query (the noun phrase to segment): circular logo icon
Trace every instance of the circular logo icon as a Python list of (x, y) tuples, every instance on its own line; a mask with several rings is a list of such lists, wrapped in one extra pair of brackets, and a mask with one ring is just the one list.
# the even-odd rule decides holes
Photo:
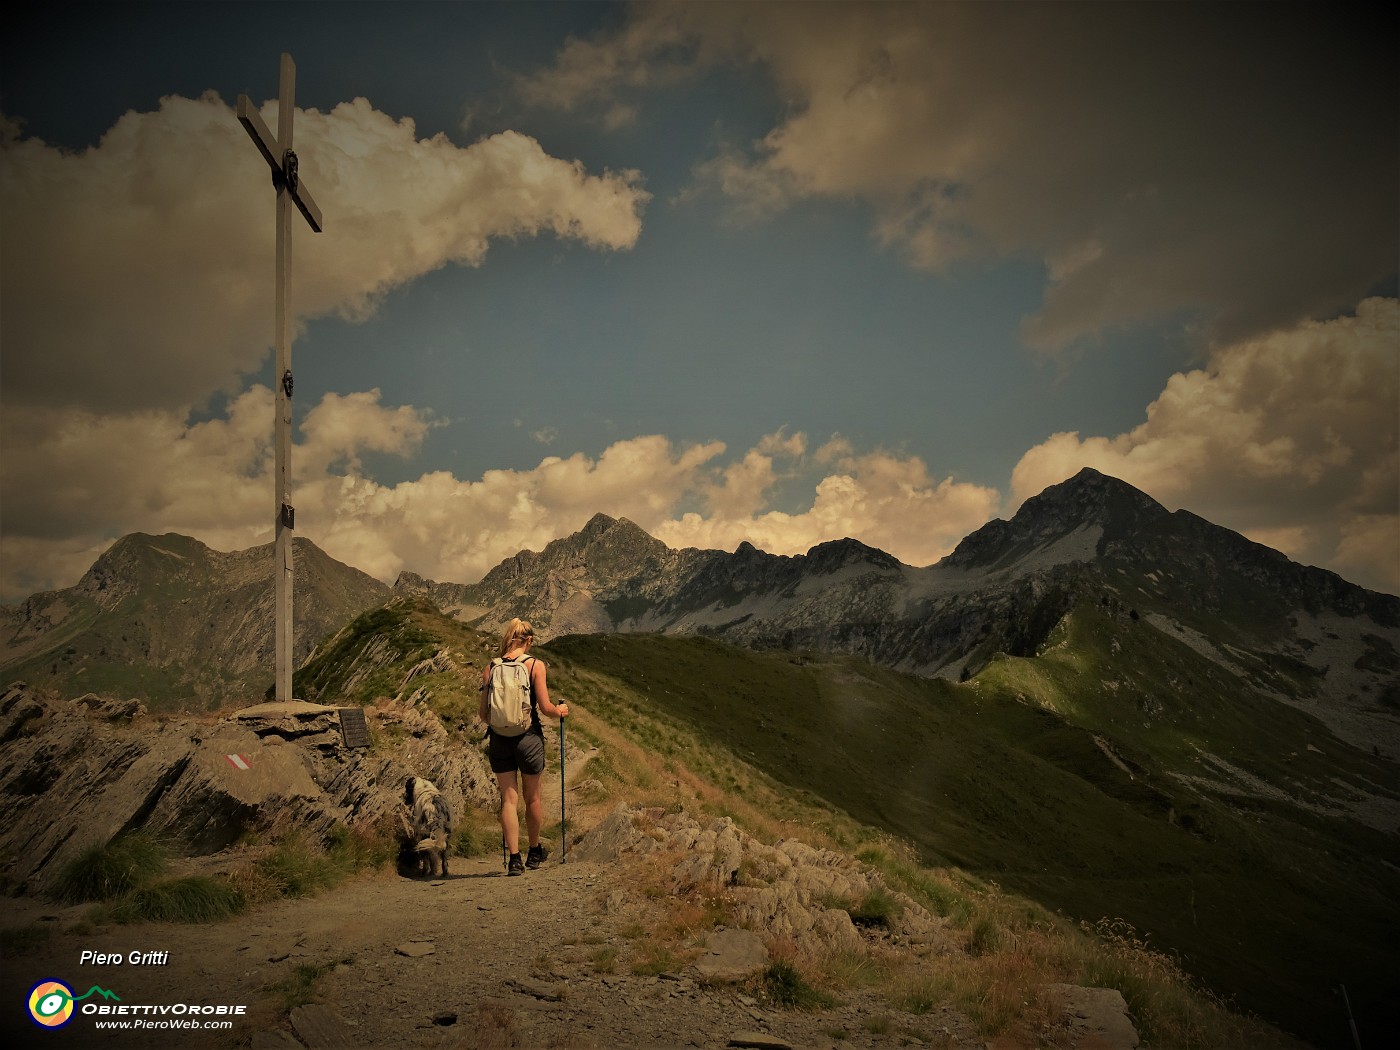
[(74, 1013), (74, 999), (71, 989), (62, 982), (50, 979), (37, 983), (31, 990), (28, 997), (28, 1008), (31, 1017), (36, 1024), (48, 1028), (58, 1028), (64, 1026), (71, 1020)]

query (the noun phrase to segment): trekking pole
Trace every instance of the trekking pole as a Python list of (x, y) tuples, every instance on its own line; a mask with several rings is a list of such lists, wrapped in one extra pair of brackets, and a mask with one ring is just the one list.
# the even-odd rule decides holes
[(561, 804), (561, 865), (567, 862), (567, 842), (565, 816), (565, 718), (561, 716), (559, 722), (560, 764)]
[(1350, 1006), (1349, 998), (1344, 984), (1339, 986), (1343, 997), (1347, 1012), (1353, 1044), (1357, 1050), (1361, 1050), (1361, 1043), (1355, 1019)]

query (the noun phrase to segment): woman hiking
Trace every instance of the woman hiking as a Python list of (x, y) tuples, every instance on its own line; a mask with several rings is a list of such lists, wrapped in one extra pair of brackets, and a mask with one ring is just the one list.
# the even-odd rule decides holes
[[(544, 661), (528, 655), (535, 638), (530, 624), (516, 617), (505, 627), (498, 656), (485, 668), (480, 692), (479, 719), (488, 725), (488, 761), (497, 781), (501, 799), (500, 821), (509, 855), (507, 875), (522, 875), (525, 868), (536, 869), (548, 853), (539, 841), (543, 821), (542, 776), (545, 764), (545, 744), (539, 712), (562, 719), (568, 715), (568, 703), (553, 704), (549, 698)], [(529, 849), (523, 864), (519, 849), (517, 770), (522, 779)]]

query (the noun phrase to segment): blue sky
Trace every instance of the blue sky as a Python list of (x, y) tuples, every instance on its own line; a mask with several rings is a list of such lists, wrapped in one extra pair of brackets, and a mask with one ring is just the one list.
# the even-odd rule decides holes
[(247, 92), (273, 121), (279, 52), (297, 60), (297, 149), (327, 229), (295, 231), (298, 529), (337, 557), (389, 581), (403, 568), (444, 580), (473, 580), (504, 557), (580, 527), (596, 510), (631, 518), (673, 546), (757, 546), (785, 554), (849, 534), (918, 565), (938, 559), (968, 532), (1087, 464), (1368, 587), (1400, 589), (1396, 256), (1397, 114), (1393, 37), (1351, 11), (1272, 5), (287, 3), (53, 5), (33, 9), (3, 43), (0, 281), (1, 599), (71, 584), (111, 540), (130, 531), (179, 531), (231, 550), (270, 540), (272, 195), (263, 163), (231, 113)]

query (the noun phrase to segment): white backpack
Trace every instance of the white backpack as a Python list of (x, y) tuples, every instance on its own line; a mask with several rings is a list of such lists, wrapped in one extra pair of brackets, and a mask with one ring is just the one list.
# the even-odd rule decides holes
[(528, 658), (523, 657), (508, 661), (498, 657), (492, 660), (487, 703), (487, 721), (492, 731), (501, 736), (518, 737), (531, 728), (531, 682)]

